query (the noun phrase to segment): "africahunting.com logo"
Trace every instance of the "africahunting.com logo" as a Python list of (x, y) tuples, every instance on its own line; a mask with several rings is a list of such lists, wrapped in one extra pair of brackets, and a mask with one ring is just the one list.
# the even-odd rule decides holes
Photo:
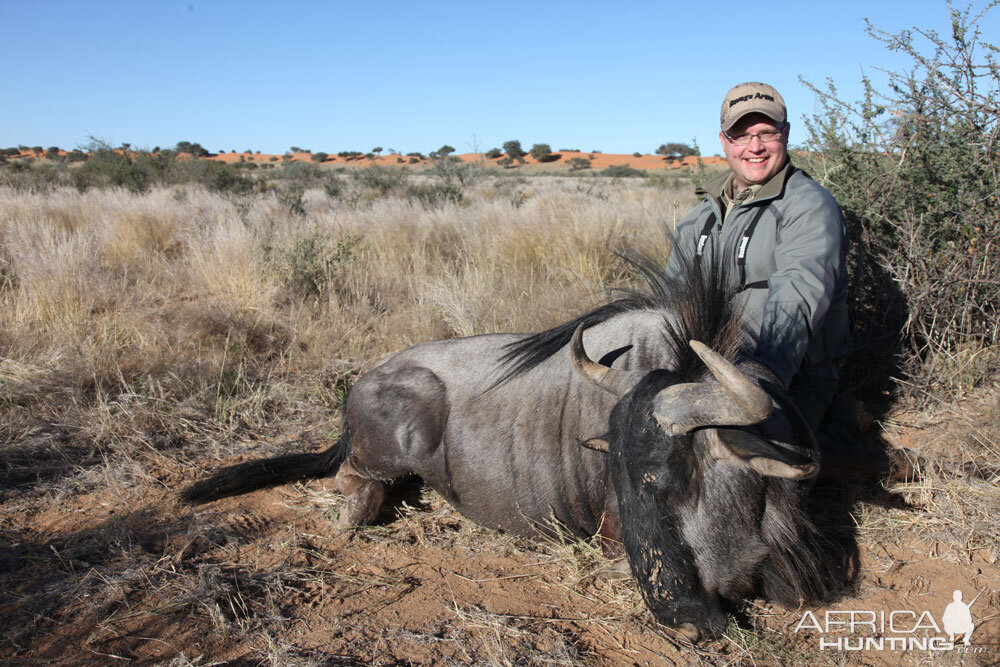
[(919, 611), (904, 609), (887, 611), (857, 610), (829, 610), (818, 613), (806, 611), (795, 628), (794, 633), (813, 631), (819, 634), (819, 649), (845, 651), (954, 651), (968, 653), (984, 653), (987, 647), (971, 645), (971, 638), (975, 629), (971, 608), (986, 589), (984, 588), (968, 603), (964, 602), (962, 590), (954, 590), (951, 603), (946, 606), (937, 618), (929, 610)]

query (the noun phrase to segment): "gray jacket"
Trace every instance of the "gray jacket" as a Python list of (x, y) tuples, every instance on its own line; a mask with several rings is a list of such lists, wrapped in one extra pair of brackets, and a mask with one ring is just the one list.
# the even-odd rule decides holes
[(723, 251), (730, 256), (734, 273), (739, 278), (738, 249), (754, 219), (758, 217), (745, 252), (744, 329), (755, 346), (754, 357), (774, 371), (787, 388), (793, 376), (800, 372), (820, 377), (837, 378), (837, 362), (851, 350), (850, 322), (846, 303), (848, 280), (846, 265), (848, 233), (840, 208), (830, 193), (790, 163), (764, 185), (750, 203), (734, 205), (723, 220), (720, 196), (731, 174), (730, 170), (707, 182), (697, 193), (704, 195), (704, 200), (677, 224), (674, 243), (694, 251), (711, 215), (715, 220), (704, 243), (704, 254), (710, 253), (721, 238)]

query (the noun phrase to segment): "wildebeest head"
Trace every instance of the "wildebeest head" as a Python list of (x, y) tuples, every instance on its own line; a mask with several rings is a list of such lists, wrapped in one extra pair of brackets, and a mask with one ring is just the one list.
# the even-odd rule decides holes
[(621, 398), (610, 417), (609, 436), (585, 444), (608, 451), (610, 474), (618, 497), (622, 534), (633, 575), (649, 608), (661, 622), (680, 629), (691, 638), (719, 635), (727, 624), (721, 601), (740, 601), (762, 578), (766, 594), (787, 603), (818, 594), (818, 567), (813, 554), (799, 543), (810, 527), (801, 509), (804, 481), (817, 474), (817, 449), (811, 432), (765, 368), (749, 361), (736, 365), (697, 340), (689, 343), (710, 373), (688, 382), (671, 370), (621, 371), (592, 362), (583, 350), (581, 326), (571, 344), (572, 363), (579, 374)]

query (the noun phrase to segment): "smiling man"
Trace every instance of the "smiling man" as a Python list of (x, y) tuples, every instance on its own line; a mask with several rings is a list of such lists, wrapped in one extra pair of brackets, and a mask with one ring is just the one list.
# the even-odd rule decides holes
[[(754, 351), (754, 358), (770, 368), (779, 378), (815, 432), (819, 433), (837, 394), (839, 361), (851, 350), (851, 334), (846, 300), (848, 281), (846, 263), (849, 236), (841, 210), (830, 193), (790, 162), (787, 148), (790, 126), (783, 97), (770, 85), (750, 81), (731, 88), (722, 102), (719, 137), (730, 168), (696, 190), (704, 200), (677, 224), (674, 243), (694, 251), (698, 257), (718, 249), (731, 263), (745, 302), (743, 325)], [(879, 473), (889, 461), (880, 452), (874, 459), (853, 449), (850, 453), (823, 451), (831, 472), (837, 459)], [(838, 443), (856, 444), (860, 434), (855, 417), (837, 409), (838, 435), (819, 439), (825, 451)]]

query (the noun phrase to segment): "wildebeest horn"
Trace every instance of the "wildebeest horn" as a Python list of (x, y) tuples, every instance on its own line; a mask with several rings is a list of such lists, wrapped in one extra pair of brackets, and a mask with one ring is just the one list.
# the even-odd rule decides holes
[(716, 460), (730, 461), (744, 465), (765, 476), (792, 479), (804, 479), (813, 477), (819, 472), (819, 457), (818, 452), (787, 443), (764, 439), (742, 429), (711, 428), (704, 431), (709, 454)]
[(671, 386), (658, 393), (654, 403), (654, 415), (663, 428), (673, 435), (686, 433), (695, 428), (714, 425), (725, 426), (750, 425), (762, 422), (772, 414), (772, 404), (769, 395), (717, 352), (698, 341), (692, 340), (689, 344), (719, 382), (719, 386), (706, 383), (686, 383)]
[(574, 370), (583, 377), (603, 389), (620, 397), (625, 395), (641, 377), (642, 373), (638, 371), (625, 371), (616, 369), (594, 362), (587, 356), (583, 344), (583, 332), (586, 326), (582, 324), (576, 328), (571, 341), (570, 348), (571, 359)]

